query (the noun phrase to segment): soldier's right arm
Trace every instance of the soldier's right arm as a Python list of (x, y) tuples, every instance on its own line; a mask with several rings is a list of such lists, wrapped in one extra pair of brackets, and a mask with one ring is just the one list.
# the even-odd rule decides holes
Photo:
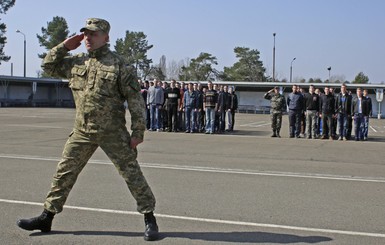
[(68, 53), (69, 51), (74, 50), (80, 46), (84, 37), (83, 33), (78, 35), (75, 35), (68, 38), (64, 41), (55, 47), (50, 50), (44, 59), (41, 66), (44, 71), (48, 74), (53, 77), (70, 78), (71, 70), (73, 64), (74, 56), (69, 56)]
[(271, 98), (271, 96), (269, 92), (268, 92), (264, 94), (264, 99), (270, 100)]
[(73, 57), (71, 56), (67, 56), (69, 50), (64, 46), (64, 42), (63, 42), (50, 50), (47, 54), (43, 61), (41, 66), (44, 71), (49, 75), (53, 77), (68, 78), (66, 79), (70, 78), (71, 70), (71, 69), (73, 65)]

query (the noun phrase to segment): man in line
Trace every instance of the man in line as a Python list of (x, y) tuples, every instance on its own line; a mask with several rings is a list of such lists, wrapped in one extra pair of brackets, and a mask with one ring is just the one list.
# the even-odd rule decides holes
[(196, 92), (197, 100), (196, 99), (197, 105), (197, 109), (195, 119), (196, 117), (196, 128), (197, 132), (203, 132), (204, 124), (204, 119), (203, 100), (203, 94), (202, 85), (197, 83), (194, 83), (194, 91)]
[[(143, 174), (137, 161), (137, 145), (143, 142), (145, 127), (145, 116), (144, 103), (140, 93), (140, 88), (134, 69), (126, 66), (124, 60), (108, 48), (110, 24), (104, 19), (91, 18), (86, 21), (86, 26), (81, 29), (82, 34), (73, 36), (50, 50), (44, 59), (42, 66), (43, 70), (53, 77), (63, 77), (69, 79), (69, 85), (72, 91), (76, 105), (76, 115), (74, 127), (67, 141), (63, 151), (62, 159), (58, 164), (57, 169), (52, 181), (51, 189), (47, 195), (44, 205), (44, 211), (40, 216), (29, 219), (21, 219), (16, 224), (21, 228), (27, 230), (39, 230), (50, 233), (53, 217), (62, 211), (67, 198), (81, 171), (99, 146), (108, 156), (124, 179), (130, 191), (137, 203), (137, 210), (144, 215), (145, 225), (144, 240), (156, 240), (158, 236), (158, 227), (153, 213), (155, 206), (155, 198)], [(126, 99), (131, 118), (132, 135), (127, 131), (126, 124), (124, 103)], [(88, 53), (69, 56), (65, 56), (69, 51), (74, 50), (80, 46), (83, 39)]]
[(355, 140), (357, 141), (361, 140), (365, 140), (365, 136), (364, 117), (368, 117), (370, 112), (369, 103), (369, 102), (364, 96), (363, 98), (363, 93), (361, 88), (357, 88), (356, 92), (357, 96), (353, 99), (352, 106), (352, 111), (354, 114), (354, 120), (355, 128), (354, 126), (355, 132)]
[(206, 127), (205, 125), (206, 134), (212, 134), (214, 133), (215, 125), (215, 109), (217, 105), (217, 93), (213, 88), (213, 83), (210, 81), (208, 81), (207, 86), (208, 84), (208, 88), (204, 94), (204, 104), (206, 119)]
[(166, 100), (166, 104), (168, 116), (167, 115), (168, 121), (168, 132), (172, 132), (170, 131), (177, 132), (178, 130), (178, 110), (180, 106), (180, 91), (176, 86), (176, 82), (173, 78), (173, 80), (171, 80), (170, 88), (167, 89), (165, 94)]
[(228, 99), (227, 86), (223, 85), (220, 85), (220, 87), (218, 95), (218, 101), (216, 110), (219, 115), (219, 120), (218, 133), (224, 133), (225, 129), (225, 123), (226, 113), (228, 106)]
[(336, 100), (336, 104), (335, 106), (337, 114), (339, 131), (339, 140), (347, 140), (348, 138), (348, 127), (349, 119), (352, 115), (351, 106), (352, 108), (352, 96), (348, 94), (346, 87), (346, 84), (342, 84), (341, 87), (341, 92), (337, 95)]
[(305, 110), (307, 133), (307, 138), (310, 139), (313, 137), (313, 139), (316, 139), (317, 133), (318, 122), (319, 112), (319, 100), (320, 102), (319, 96), (315, 93), (315, 89), (313, 85), (309, 85), (309, 92), (304, 95), (305, 102), (305, 106), (306, 112)]
[(282, 114), (286, 107), (285, 101), (285, 97), (279, 93), (279, 89), (278, 87), (274, 87), (274, 88), (265, 93), (264, 98), (271, 101), (270, 102), (271, 108), (270, 107), (271, 126), (273, 133), (270, 137), (281, 137), (280, 135), (280, 131), (282, 123)]
[(161, 82), (156, 79), (154, 79), (154, 86), (152, 86), (148, 89), (147, 100), (147, 104), (150, 111), (150, 131), (162, 131), (162, 116), (161, 112), (162, 106), (164, 102), (164, 93), (162, 88), (161, 87)]
[(196, 130), (196, 123), (195, 125), (196, 119), (195, 119), (197, 108), (197, 95), (196, 91), (194, 91), (192, 82), (191, 84), (190, 82), (188, 85), (188, 90), (184, 93), (183, 100), (183, 105), (185, 113), (185, 123), (186, 133), (194, 133)]
[(364, 140), (366, 141), (368, 138), (369, 120), (369, 119), (372, 114), (372, 101), (368, 94), (368, 90), (366, 89), (364, 89), (363, 92), (363, 96), (366, 100), (366, 101), (368, 108), (368, 115), (365, 115), (364, 118)]
[(304, 107), (303, 101), (304, 102), (302, 94), (298, 92), (297, 85), (293, 85), (292, 88), (292, 93), (290, 93), (287, 100), (287, 104), (289, 109), (289, 126), (290, 124), (289, 130), (290, 138), (300, 138), (301, 116), (302, 111)]
[(234, 90), (233, 86), (229, 86), (228, 91), (228, 105), (229, 105), (227, 113), (228, 125), (228, 131), (231, 132), (234, 130), (235, 120), (235, 113), (238, 108), (238, 98)]
[(334, 141), (335, 135), (332, 133), (334, 132), (333, 123), (333, 118), (335, 115), (335, 100), (334, 96), (330, 93), (329, 87), (325, 87), (324, 92), (325, 93), (321, 95), (320, 100), (320, 110), (322, 121), (322, 135), (321, 139), (329, 139), (329, 133), (330, 135), (330, 139)]

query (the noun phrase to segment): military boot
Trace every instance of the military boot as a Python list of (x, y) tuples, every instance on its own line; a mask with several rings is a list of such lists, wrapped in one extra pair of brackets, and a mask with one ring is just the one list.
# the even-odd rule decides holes
[(41, 230), (41, 232), (50, 232), (51, 230), (52, 221), (54, 217), (55, 214), (50, 212), (46, 210), (44, 210), (40, 216), (28, 219), (22, 219), (17, 221), (17, 225), (21, 228), (23, 229), (32, 231), (33, 230)]
[(153, 241), (158, 239), (158, 227), (156, 221), (156, 219), (153, 213), (154, 212), (152, 212), (144, 214), (145, 229), (144, 236), (144, 240), (149, 241)]
[(280, 130), (278, 129), (277, 128), (276, 135), (277, 137), (281, 138), (280, 134)]
[(276, 130), (273, 130), (273, 135), (272, 133), (271, 137), (277, 137), (276, 132)]

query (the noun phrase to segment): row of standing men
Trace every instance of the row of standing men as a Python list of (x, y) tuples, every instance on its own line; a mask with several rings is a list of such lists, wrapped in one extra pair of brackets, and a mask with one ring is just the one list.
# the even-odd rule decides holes
[(308, 92), (296, 85), (292, 85), (292, 93), (288, 94), (287, 101), (283, 95), (279, 93), (279, 88), (276, 87), (265, 94), (264, 98), (271, 101), (271, 114), (272, 128), (273, 132), (272, 137), (280, 137), (280, 133), (282, 118), (282, 113), (287, 110), (289, 119), (289, 132), (290, 138), (305, 136), (309, 139), (314, 138), (329, 139), (348, 140), (352, 138), (353, 120), (354, 122), (354, 139), (357, 141), (361, 140), (365, 142), (368, 138), (369, 120), (372, 113), (372, 102), (366, 89), (357, 88), (355, 97), (352, 96), (351, 92), (347, 90), (346, 84), (342, 84), (340, 92), (336, 94), (333, 88), (326, 86), (322, 94), (320, 89), (310, 85)]
[(178, 132), (195, 133), (199, 132), (208, 134), (230, 132), (234, 130), (235, 118), (235, 113), (238, 108), (238, 99), (232, 86), (214, 84), (209, 80), (207, 84), (207, 88), (198, 83), (177, 83), (174, 79), (169, 83), (160, 81), (156, 79), (153, 81), (139, 81), (142, 86), (141, 92), (146, 105), (147, 123), (147, 129), (150, 131), (158, 131)]

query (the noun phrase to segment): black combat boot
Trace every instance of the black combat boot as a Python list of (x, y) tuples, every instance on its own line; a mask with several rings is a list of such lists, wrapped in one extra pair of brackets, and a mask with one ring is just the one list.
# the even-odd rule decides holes
[(145, 228), (144, 236), (144, 240), (149, 241), (153, 241), (158, 239), (158, 227), (156, 221), (156, 219), (153, 213), (154, 212), (152, 212), (144, 214)]
[(55, 214), (50, 212), (46, 210), (44, 210), (40, 216), (28, 219), (22, 219), (17, 221), (17, 225), (21, 228), (23, 229), (32, 231), (33, 230), (41, 230), (41, 232), (50, 232), (51, 230), (52, 221), (54, 217)]
[(276, 130), (273, 130), (273, 135), (272, 133), (271, 137), (277, 137), (276, 132)]

